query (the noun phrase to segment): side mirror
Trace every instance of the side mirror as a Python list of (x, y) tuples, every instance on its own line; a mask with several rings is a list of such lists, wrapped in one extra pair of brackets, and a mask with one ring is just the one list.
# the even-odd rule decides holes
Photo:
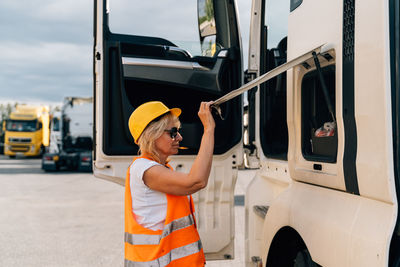
[(202, 55), (212, 57), (215, 53), (217, 49), (216, 42), (216, 37), (217, 31), (215, 19), (214, 8), (214, 0), (197, 0), (198, 14), (198, 24)]

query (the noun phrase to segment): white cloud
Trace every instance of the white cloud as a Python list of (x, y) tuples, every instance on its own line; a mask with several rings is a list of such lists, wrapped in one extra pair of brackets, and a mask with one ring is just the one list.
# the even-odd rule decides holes
[(86, 45), (80, 45), (64, 43), (46, 43), (46, 42), (30, 44), (26, 44), (15, 42), (0, 43), (0, 78), (1, 82), (0, 89), (3, 97), (11, 98), (17, 100), (43, 99), (49, 101), (59, 101), (63, 96), (70, 95), (91, 95), (92, 74), (91, 71), (91, 47)]
[(39, 63), (42, 64), (63, 64), (59, 66), (73, 65), (77, 67), (90, 66), (91, 54), (91, 46), (87, 45), (82, 45), (67, 43), (62, 43), (44, 42), (27, 44), (16, 42), (6, 42), (0, 43), (0, 61), (7, 62), (12, 65), (14, 64), (23, 65), (31, 65)]
[(39, 5), (43, 6), (37, 11), (40, 11), (34, 15), (38, 18), (45, 18), (48, 20), (56, 21), (59, 20), (70, 22), (78, 20), (79, 21), (86, 21), (89, 17), (91, 22), (92, 22), (91, 18), (93, 17), (93, 12), (89, 12), (93, 9), (93, 1), (83, 0), (56, 1), (52, 0), (49, 0), (43, 5), (43, 1), (37, 1)]
[(92, 12), (90, 12), (93, 8), (93, 1), (89, 0), (2, 0), (0, 3), (0, 8), (3, 10), (7, 10), (15, 14), (23, 14), (27, 18), (35, 18), (41, 20), (54, 22), (63, 20), (66, 21), (73, 22), (77, 20), (84, 20), (87, 18), (92, 18)]

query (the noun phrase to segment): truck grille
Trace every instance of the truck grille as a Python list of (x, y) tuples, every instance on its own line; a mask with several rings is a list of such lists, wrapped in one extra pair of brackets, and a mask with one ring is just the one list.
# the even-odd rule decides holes
[(31, 142), (31, 138), (14, 138), (10, 137), (9, 140), (9, 142), (18, 143), (29, 143)]
[(28, 152), (30, 148), (29, 146), (17, 146), (13, 145), (10, 150), (13, 152)]

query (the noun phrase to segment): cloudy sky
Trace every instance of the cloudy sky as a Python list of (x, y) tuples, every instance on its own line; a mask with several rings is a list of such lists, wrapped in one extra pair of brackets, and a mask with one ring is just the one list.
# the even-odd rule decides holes
[[(93, 35), (93, 0), (0, 0), (0, 103), (6, 102), (45, 103), (60, 103), (64, 96), (92, 96), (92, 57)], [(247, 43), (251, 0), (238, 0), (244, 48), (247, 55)], [(143, 19), (156, 11), (147, 6), (145, 10), (141, 8), (134, 8), (136, 13), (131, 13), (129, 8), (121, 9), (131, 16)], [(117, 22), (118, 15), (110, 18), (116, 27), (127, 26)], [(117, 9), (118, 5), (113, 2), (109, 7)], [(180, 9), (179, 14), (186, 14), (185, 10)], [(171, 29), (168, 25), (162, 25), (166, 28)], [(139, 1), (145, 3), (154, 1)], [(143, 25), (137, 28), (143, 29)], [(134, 27), (130, 27), (134, 33)]]

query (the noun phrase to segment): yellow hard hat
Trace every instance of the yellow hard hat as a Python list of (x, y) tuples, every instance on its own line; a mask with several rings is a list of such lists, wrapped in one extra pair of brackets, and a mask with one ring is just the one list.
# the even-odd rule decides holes
[(175, 108), (170, 109), (160, 101), (151, 101), (143, 104), (136, 108), (132, 113), (129, 119), (128, 123), (129, 129), (133, 137), (136, 144), (140, 136), (149, 123), (160, 116), (169, 112), (178, 117), (181, 113), (181, 109)]

